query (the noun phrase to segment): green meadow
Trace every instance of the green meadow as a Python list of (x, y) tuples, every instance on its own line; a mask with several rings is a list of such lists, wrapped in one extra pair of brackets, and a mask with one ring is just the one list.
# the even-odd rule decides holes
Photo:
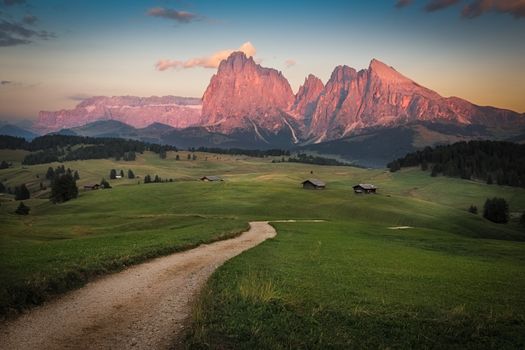
[[(342, 348), (525, 348), (525, 233), (518, 223), (518, 215), (525, 210), (525, 190), (443, 177), (433, 178), (418, 169), (408, 169), (396, 173), (347, 167), (327, 167), (290, 163), (272, 163), (272, 159), (197, 153), (197, 161), (186, 160), (187, 152), (179, 152), (180, 162), (172, 152), (165, 161), (151, 153), (140, 154), (135, 162), (104, 160), (68, 162), (64, 165), (80, 172), (79, 187), (108, 178), (110, 169), (132, 169), (139, 179), (111, 180), (111, 190), (81, 191), (78, 199), (54, 206), (46, 198), (49, 190), (38, 190), (49, 164), (21, 167), (22, 152), (0, 151), (0, 158), (15, 162), (14, 167), (0, 171), (0, 181), (10, 187), (26, 182), (35, 193), (34, 198), (23, 202), (32, 209), (27, 218), (12, 214), (18, 204), (8, 195), (0, 196), (0, 305), (4, 313), (38, 303), (56, 294), (81, 285), (91, 278), (152, 257), (190, 248), (202, 243), (233, 236), (245, 230), (250, 220), (321, 219), (326, 221), (313, 223), (274, 223), (278, 236), (229, 261), (215, 272), (195, 305), (192, 325), (188, 332), (187, 343), (190, 348), (300, 348), (319, 349)], [(507, 225), (494, 224), (466, 210), (471, 205), (476, 205), (481, 213), (486, 197), (503, 196), (510, 204), (512, 219)], [(379, 187), (378, 195), (354, 195), (351, 186), (358, 183), (373, 183)], [(320, 178), (328, 184), (324, 191), (302, 190), (300, 182), (308, 178)], [(146, 174), (172, 178), (175, 182), (152, 184), (140, 183)], [(196, 180), (202, 175), (221, 175), (225, 182), (207, 183)]]

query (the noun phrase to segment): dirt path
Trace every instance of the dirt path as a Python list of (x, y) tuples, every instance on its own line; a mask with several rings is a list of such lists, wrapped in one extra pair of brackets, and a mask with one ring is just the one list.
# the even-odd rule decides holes
[(97, 280), (56, 300), (34, 309), (11, 322), (0, 325), (0, 348), (13, 350), (18, 349), (165, 349), (173, 345), (190, 315), (192, 301), (206, 281), (215, 269), (229, 259), (275, 235), (275, 230), (266, 222), (250, 222), (251, 229), (236, 238), (206, 245), (184, 252), (162, 257)]

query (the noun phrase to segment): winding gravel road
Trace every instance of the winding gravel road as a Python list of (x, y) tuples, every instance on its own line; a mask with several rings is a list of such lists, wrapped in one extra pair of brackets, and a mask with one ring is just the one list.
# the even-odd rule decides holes
[(130, 268), (124, 271), (101, 278), (46, 304), (31, 310), (12, 321), (0, 324), (0, 348), (12, 350), (19, 349), (165, 349), (176, 346), (182, 334), (184, 324), (188, 321), (191, 311), (191, 304), (206, 281), (215, 269), (229, 259), (275, 235), (276, 231), (266, 222), (251, 222), (249, 230), (238, 237), (201, 246), (191, 250), (159, 258)]

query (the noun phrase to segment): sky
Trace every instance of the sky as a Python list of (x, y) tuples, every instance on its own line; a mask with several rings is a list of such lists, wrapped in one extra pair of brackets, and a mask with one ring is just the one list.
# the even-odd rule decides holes
[(234, 50), (244, 50), (263, 66), (281, 70), (295, 92), (308, 74), (314, 74), (326, 83), (335, 67), (343, 64), (359, 69), (367, 68), (372, 58), (379, 59), (420, 84), (436, 91), (444, 96), (458, 96), (480, 105), (490, 105), (525, 113), (525, 0), (424, 0), (358, 1), (346, 0), (298, 1), (134, 0), (0, 0), (0, 120), (36, 119), (39, 110), (55, 110), (71, 108), (87, 97), (103, 95), (161, 96), (166, 95), (201, 97), (219, 62)]

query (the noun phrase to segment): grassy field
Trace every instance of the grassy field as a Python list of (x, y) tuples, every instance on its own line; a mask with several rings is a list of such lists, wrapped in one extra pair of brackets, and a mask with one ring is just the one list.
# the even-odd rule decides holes
[[(36, 192), (37, 198), (24, 202), (32, 208), (28, 218), (11, 214), (18, 204), (6, 196), (1, 197), (0, 296), (2, 308), (19, 307), (40, 301), (49, 295), (80, 285), (89, 277), (155, 256), (238, 233), (252, 220), (303, 219), (325, 219), (323, 223), (276, 223), (277, 237), (231, 260), (214, 274), (195, 308), (193, 326), (188, 337), (188, 345), (195, 348), (444, 348), (523, 348), (525, 344), (525, 235), (515, 219), (507, 225), (494, 224), (466, 211), (472, 203), (481, 209), (487, 197), (499, 196), (507, 199), (514, 214), (525, 210), (525, 190), (441, 177), (434, 178), (414, 168), (395, 173), (347, 167), (326, 167), (287, 163), (271, 163), (271, 160), (197, 153), (197, 161), (186, 161), (186, 152), (179, 152), (182, 160), (176, 161), (172, 152), (165, 161), (150, 153), (139, 156), (135, 162), (97, 160), (65, 163), (66, 167), (80, 171), (79, 186), (108, 177), (110, 169), (132, 169), (141, 179), (112, 181), (113, 190), (81, 191), (79, 199), (55, 206), (45, 199), (46, 191)], [(17, 162), (13, 168), (0, 171), (0, 181), (11, 187), (26, 182), (35, 190), (49, 165), (22, 167)], [(350, 186), (361, 182), (371, 182), (380, 187), (378, 195), (354, 195)], [(299, 183), (310, 176), (328, 182), (325, 191), (305, 191)], [(173, 183), (137, 184), (146, 174), (175, 179)], [(195, 180), (202, 175), (222, 175), (226, 181), (220, 183), (205, 183)], [(20, 154), (2, 153), (0, 159), (20, 160)], [(403, 230), (389, 229), (398, 226), (411, 226)]]

